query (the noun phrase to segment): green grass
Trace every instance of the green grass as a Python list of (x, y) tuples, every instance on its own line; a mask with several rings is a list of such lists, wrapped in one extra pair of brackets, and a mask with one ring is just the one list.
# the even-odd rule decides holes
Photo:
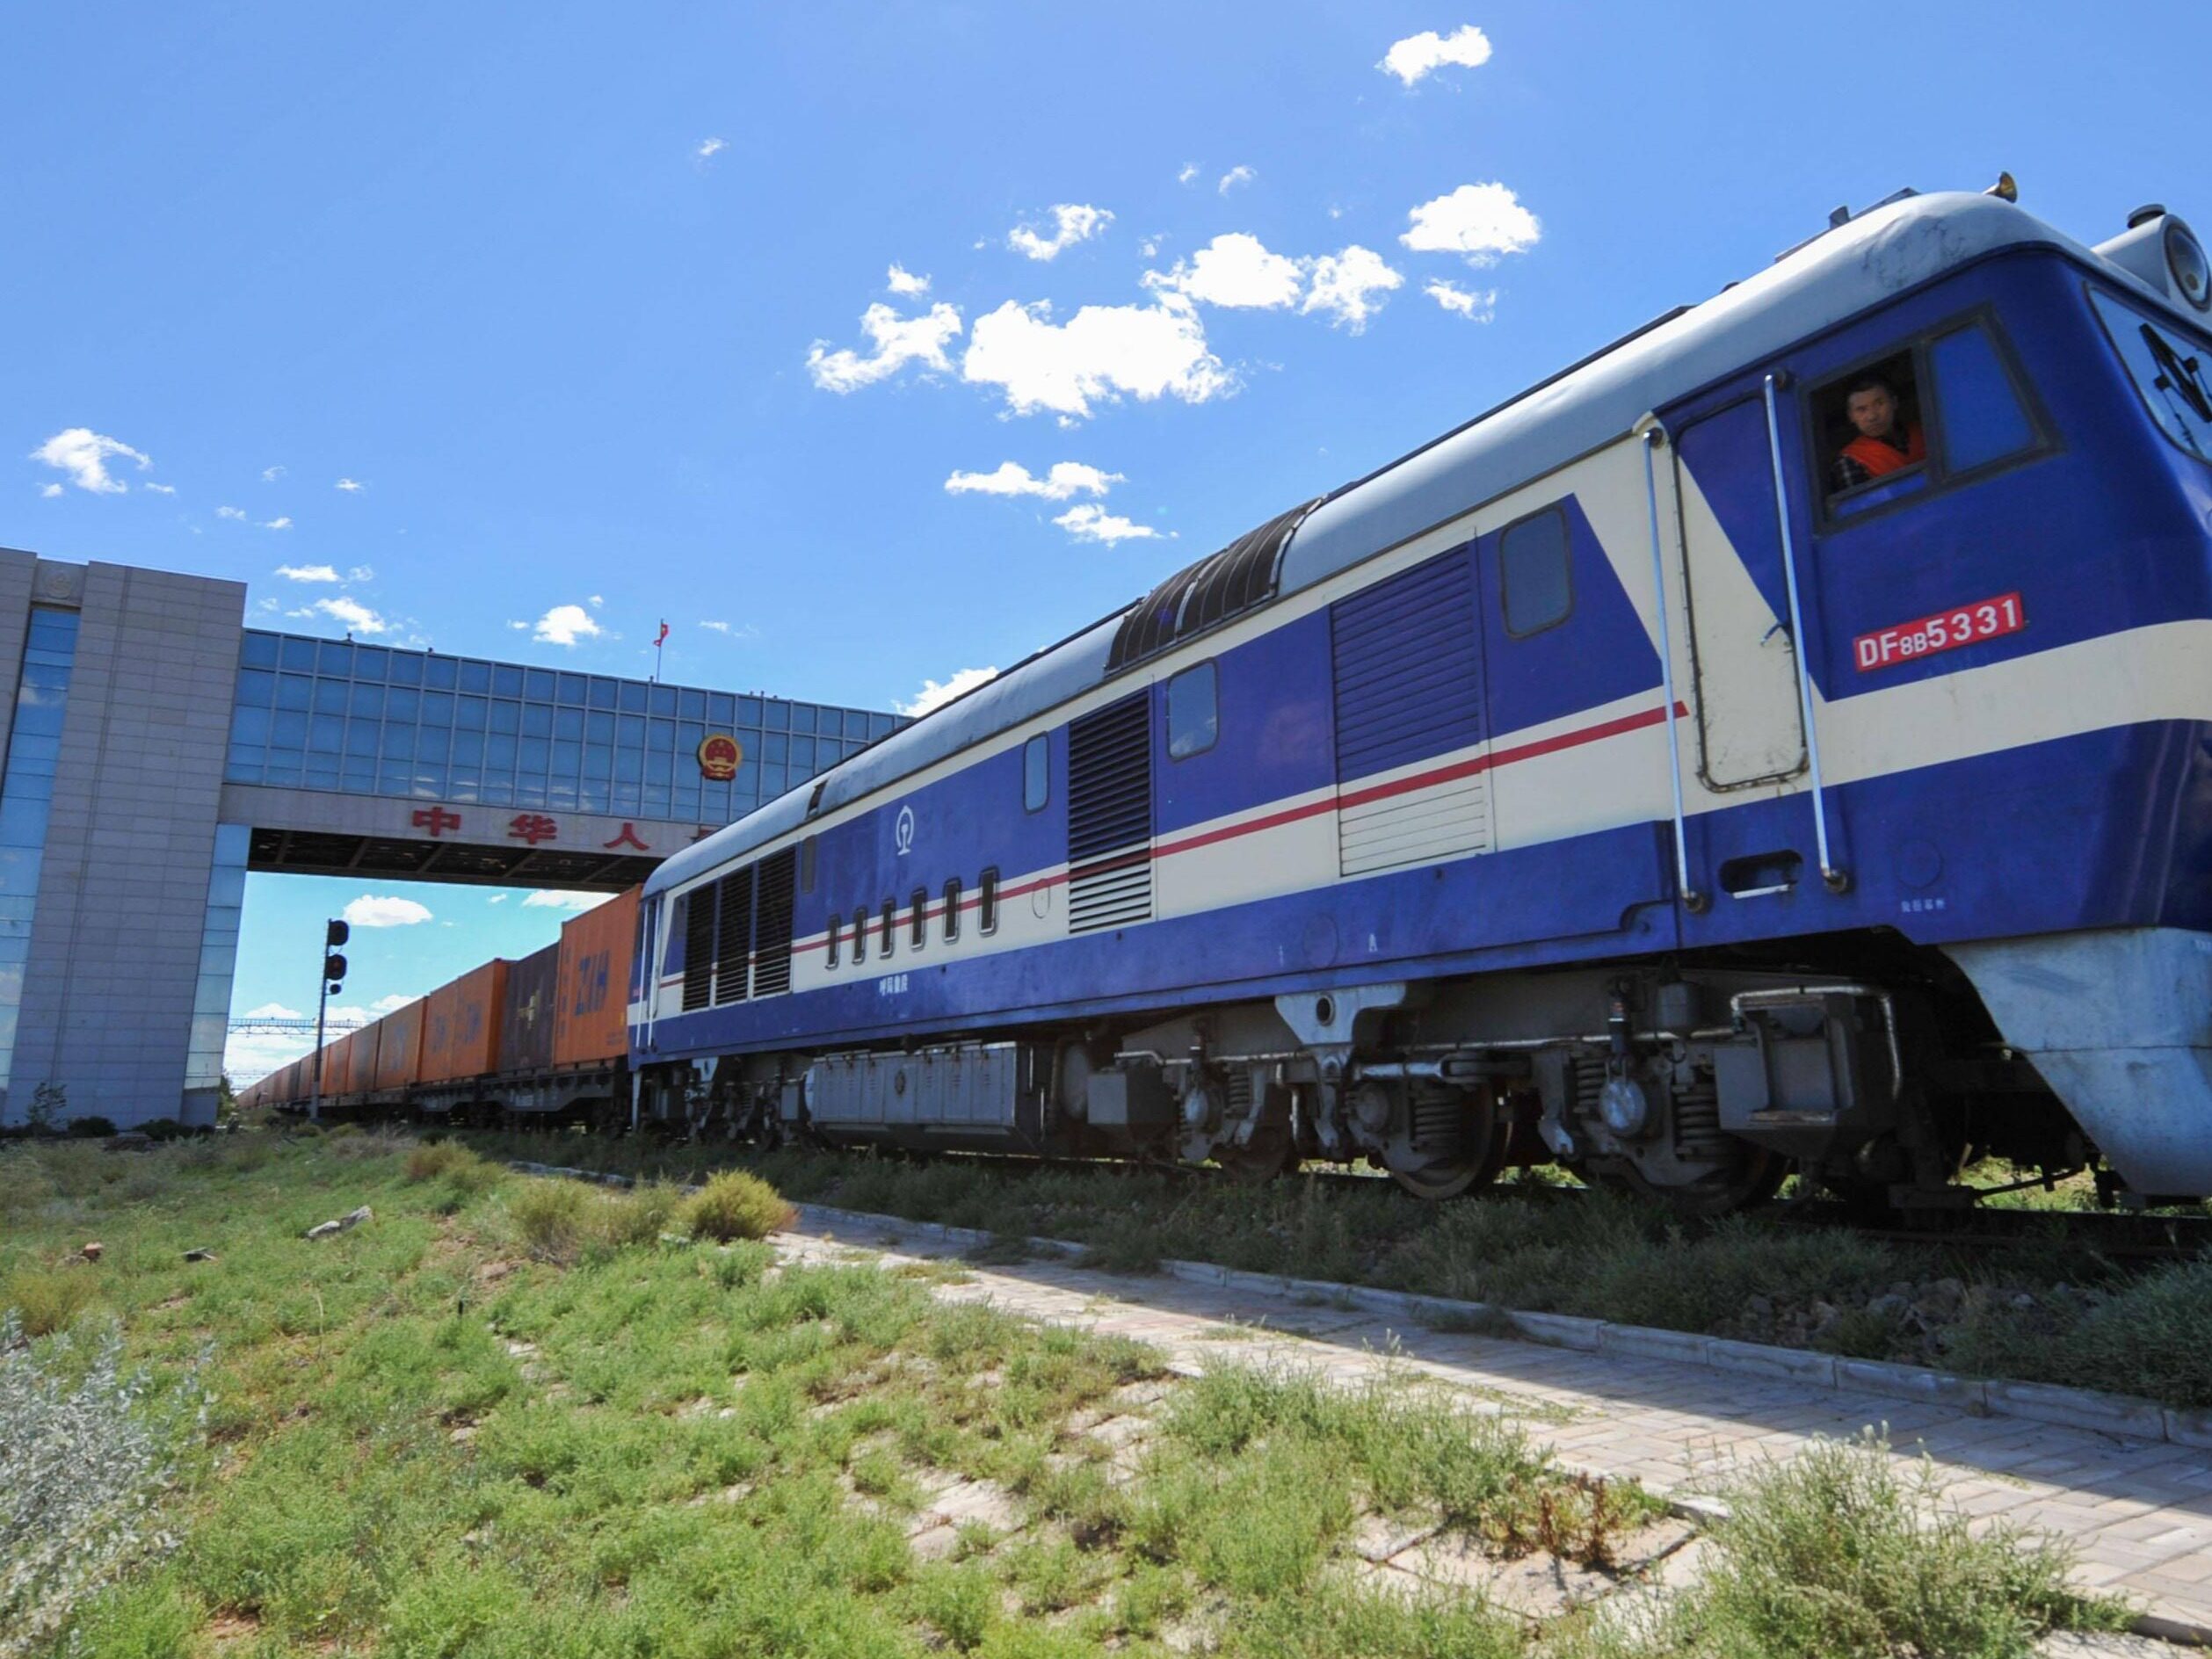
[[(1149, 1350), (933, 1298), (942, 1277), (850, 1266), (780, 1267), (765, 1243), (686, 1243), (682, 1195), (667, 1184), (627, 1192), (502, 1176), (482, 1161), (377, 1135), (222, 1139), (88, 1166), (59, 1146), (0, 1170), (24, 1199), (0, 1235), (0, 1285), (80, 1274), (156, 1377), (194, 1370), (214, 1398), (186, 1482), (163, 1514), (177, 1541), (82, 1603), (58, 1654), (515, 1655), (1157, 1655), (1196, 1638), (1229, 1655), (1537, 1655), (1587, 1634), (1575, 1619), (1537, 1638), (1476, 1599), (1405, 1597), (1366, 1588), (1345, 1552), (1352, 1528), (1369, 1512), (1424, 1518), (1507, 1556), (1538, 1549), (1599, 1565), (1654, 1510), (1638, 1489), (1573, 1479), (1508, 1424), (1392, 1379), (1360, 1393), (1230, 1370), (1176, 1382)], [(1930, 1576), (1915, 1608), (1969, 1608), (1941, 1628), (1998, 1628), (2000, 1603), (2025, 1630), (2084, 1618), (2025, 1548)], [(934, 1560), (907, 1541), (948, 1482), (987, 1482), (1004, 1496), (1006, 1525), (970, 1521)], [(1880, 1628), (1912, 1632), (1849, 1566), (1851, 1545), (1790, 1560)], [(1135, 1410), (1150, 1431), (1120, 1453), (1086, 1427)], [(305, 1228), (366, 1203), (376, 1219), (334, 1239), (305, 1241)], [(1778, 1547), (1771, 1532), (1744, 1531), (1746, 1562)], [(1966, 1546), (1946, 1534), (1918, 1547), (1951, 1562)], [(66, 1260), (90, 1236), (106, 1246), (98, 1264)]]

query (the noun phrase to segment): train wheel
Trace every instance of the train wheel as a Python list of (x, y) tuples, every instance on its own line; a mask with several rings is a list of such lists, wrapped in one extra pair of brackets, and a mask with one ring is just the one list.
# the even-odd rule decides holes
[(1490, 1184), (1504, 1165), (1511, 1127), (1499, 1119), (1496, 1093), (1486, 1085), (1472, 1089), (1455, 1099), (1423, 1102), (1415, 1105), (1411, 1149), (1413, 1161), (1387, 1166), (1393, 1180), (1405, 1192), (1425, 1201), (1440, 1201), (1457, 1197)]
[(1246, 1146), (1217, 1145), (1211, 1153), (1212, 1160), (1229, 1180), (1237, 1184), (1261, 1184), (1293, 1170), (1299, 1161), (1296, 1147), (1287, 1126), (1270, 1123), (1258, 1128)]
[(1750, 1148), (1743, 1163), (1731, 1172), (1678, 1187), (1655, 1184), (1633, 1173), (1627, 1177), (1627, 1187), (1687, 1219), (1711, 1219), (1758, 1206), (1773, 1197), (1788, 1172), (1788, 1160), (1765, 1148)]

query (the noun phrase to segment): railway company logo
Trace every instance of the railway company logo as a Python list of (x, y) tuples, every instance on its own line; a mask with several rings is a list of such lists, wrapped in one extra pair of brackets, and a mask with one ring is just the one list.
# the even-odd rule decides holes
[(743, 749), (735, 737), (728, 734), (716, 733), (707, 735), (700, 743), (697, 750), (698, 765), (703, 777), (713, 781), (727, 781), (735, 778), (743, 758)]
[(895, 840), (896, 852), (903, 857), (910, 851), (914, 842), (917, 820), (910, 806), (902, 806), (895, 820)]

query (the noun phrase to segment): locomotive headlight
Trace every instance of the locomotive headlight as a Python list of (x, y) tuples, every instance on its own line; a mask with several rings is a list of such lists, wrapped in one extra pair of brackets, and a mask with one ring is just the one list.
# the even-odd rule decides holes
[(2212, 262), (2208, 262), (2204, 248), (2187, 225), (2178, 219), (2168, 217), (2164, 232), (2166, 261), (2177, 291), (2194, 308), (2200, 310), (2212, 309)]

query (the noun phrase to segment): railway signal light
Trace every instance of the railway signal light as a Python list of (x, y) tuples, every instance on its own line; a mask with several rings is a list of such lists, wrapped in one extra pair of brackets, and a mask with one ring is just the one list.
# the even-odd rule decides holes
[(339, 989), (348, 968), (347, 959), (342, 954), (333, 953), (326, 955), (323, 965), (323, 976), (333, 990)]

